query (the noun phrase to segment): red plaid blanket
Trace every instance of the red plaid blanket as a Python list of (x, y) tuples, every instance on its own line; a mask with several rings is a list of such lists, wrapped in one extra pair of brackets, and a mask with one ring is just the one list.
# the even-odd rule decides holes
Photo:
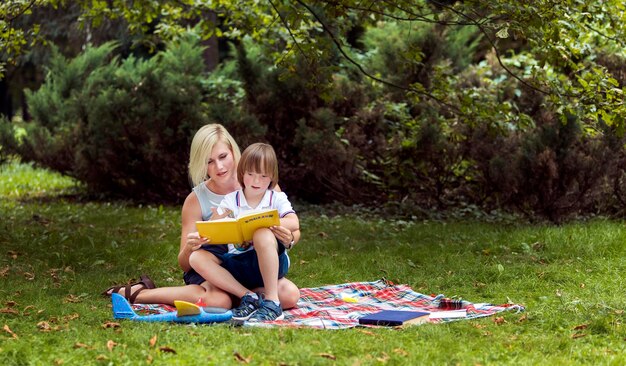
[[(359, 326), (358, 319), (362, 316), (382, 310), (403, 310), (424, 311), (432, 313), (427, 322), (436, 323), (484, 317), (493, 315), (505, 311), (513, 311), (520, 312), (525, 310), (523, 306), (514, 304), (495, 305), (484, 303), (472, 303), (464, 300), (447, 298), (443, 295), (429, 296), (413, 291), (408, 285), (396, 285), (384, 280), (372, 282), (359, 282), (325, 286), (316, 288), (301, 288), (301, 297), (295, 308), (285, 311), (285, 320), (254, 324), (254, 326), (274, 326), (307, 327), (326, 329), (341, 329)], [(146, 305), (134, 305), (136, 310), (146, 310)], [(153, 305), (150, 310), (155, 311)]]

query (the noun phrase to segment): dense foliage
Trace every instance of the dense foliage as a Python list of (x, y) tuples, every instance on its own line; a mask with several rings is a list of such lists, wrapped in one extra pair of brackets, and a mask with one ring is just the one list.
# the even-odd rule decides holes
[[(185, 145), (199, 122), (209, 120), (223, 122), (244, 146), (258, 138), (271, 142), (279, 151), (283, 186), (291, 193), (312, 201), (393, 202), (410, 211), (464, 205), (515, 209), (557, 220), (574, 213), (621, 213), (624, 209), (624, 96), (624, 4), (619, 1), (537, 1), (533, 2), (421, 1), (370, 2), (367, 6), (356, 0), (310, 3), (303, 1), (284, 2), (230, 1), (80, 1), (80, 22), (93, 32), (111, 19), (125, 23), (136, 42), (154, 50), (155, 59), (127, 58), (128, 53), (118, 52), (118, 58), (80, 76), (85, 82), (107, 73), (99, 82), (78, 83), (76, 89), (92, 98), (69, 101), (56, 97), (63, 107), (58, 114), (46, 95), (53, 88), (50, 81), (30, 98), (31, 108), (42, 107), (32, 126), (46, 125), (59, 153), (60, 140), (72, 148), (64, 152), (66, 159), (25, 154), (27, 158), (86, 179), (95, 165), (80, 163), (70, 168), (49, 161), (79, 161), (87, 155), (118, 161), (108, 169), (121, 182), (114, 185), (89, 184), (94, 190), (119, 193), (145, 191), (131, 173), (138, 170), (146, 182), (163, 180), (150, 166), (158, 159), (171, 163), (177, 177), (152, 185), (146, 198), (173, 198), (188, 190), (182, 171), (187, 145), (170, 150), (139, 139), (106, 156), (94, 147), (78, 149), (69, 135), (81, 133), (80, 144), (91, 145), (113, 140), (121, 146), (128, 123), (96, 123), (95, 113), (104, 113), (104, 120), (114, 121), (105, 110), (86, 103), (102, 103), (115, 90), (127, 91), (140, 85), (146, 66), (159, 63), (166, 40), (181, 42), (191, 25), (202, 40), (214, 36), (233, 42), (229, 55), (222, 46), (220, 67), (207, 74), (198, 68), (172, 67), (171, 81), (195, 86), (182, 93), (150, 87), (142, 99), (162, 101), (154, 117), (122, 92), (114, 109), (119, 121), (142, 121), (155, 133), (151, 140), (166, 141), (170, 134), (162, 126), (173, 119), (180, 124), (172, 141)], [(66, 6), (64, 1), (13, 1), (14, 9), (43, 6)], [(45, 120), (53, 114), (75, 127), (60, 129)], [(25, 145), (5, 140), (5, 150), (25, 152)], [(31, 141), (42, 133), (26, 132), (23, 141)], [(7, 5), (2, 5), (0, 19), (8, 19)], [(125, 81), (116, 79), (115, 69), (124, 74)], [(32, 21), (26, 29), (37, 30)], [(198, 54), (195, 66), (203, 65)]]

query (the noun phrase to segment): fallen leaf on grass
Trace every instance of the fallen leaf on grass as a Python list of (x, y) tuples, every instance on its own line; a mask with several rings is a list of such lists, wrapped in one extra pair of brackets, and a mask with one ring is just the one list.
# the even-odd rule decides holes
[(62, 365), (64, 364), (64, 360), (62, 359), (57, 359), (54, 361), (55, 365)]
[(26, 280), (33, 281), (35, 278), (35, 274), (33, 273), (27, 272), (23, 272), (23, 274)]
[(233, 354), (236, 360), (240, 362), (246, 363), (247, 364), (251, 362), (252, 356), (246, 358), (239, 353), (240, 352), (235, 351)]
[(106, 329), (107, 328), (117, 328), (121, 327), (120, 323), (115, 322), (111, 322), (109, 321), (102, 324), (102, 327)]
[(9, 326), (5, 324), (3, 328), (4, 331), (8, 333), (13, 337), (11, 338), (17, 339), (18, 337), (9, 327)]
[(406, 350), (399, 348), (397, 348), (393, 350), (393, 352), (401, 356), (405, 357), (409, 355), (409, 354)]
[(77, 319), (81, 316), (77, 313), (73, 313), (75, 314), (70, 314), (63, 317), (63, 321), (66, 322)]
[(588, 334), (580, 333), (576, 333), (572, 335), (572, 339), (576, 339), (581, 338), (586, 336)]
[(113, 350), (113, 349), (117, 344), (117, 343), (111, 340), (108, 340), (107, 343), (107, 348), (111, 353)]
[(367, 335), (373, 335), (371, 336), (377, 335), (373, 332), (368, 330), (359, 330), (359, 332)]
[(572, 329), (575, 330), (582, 330), (587, 328), (588, 326), (588, 324), (581, 324), (576, 326)]
[(34, 309), (35, 309), (35, 306), (33, 305), (29, 305), (25, 307), (22, 311), (22, 315), (25, 316), (30, 315), (30, 312), (28, 312), (29, 310)]
[(299, 265), (301, 265), (308, 264), (309, 262), (305, 260), (300, 260)]
[(52, 330), (51, 326), (50, 325), (47, 321), (39, 321), (41, 322), (37, 323), (37, 327), (42, 331), (47, 332)]
[(377, 360), (378, 361), (382, 363), (386, 363), (390, 358), (389, 355), (384, 352), (383, 352), (381, 357), (378, 357)]
[(323, 238), (327, 238), (328, 236), (328, 234), (324, 232), (319, 232), (318, 235), (319, 236)]
[(77, 342), (74, 344), (74, 348), (77, 349), (81, 348), (90, 349), (94, 349), (93, 347), (83, 343)]
[(8, 273), (10, 268), (11, 267), (8, 266), (4, 267), (4, 268), (0, 270), (0, 277), (7, 277), (8, 275)]
[(83, 300), (81, 298), (72, 294), (70, 294), (64, 299), (64, 303), (79, 303)]
[(167, 353), (171, 353), (176, 354), (178, 353), (173, 349), (169, 347), (165, 346), (161, 347), (159, 347), (159, 351)]
[(15, 251), (9, 250), (8, 252), (7, 250), (7, 255), (13, 259), (16, 260), (19, 254), (19, 253)]
[(7, 307), (15, 307), (17, 304), (17, 302), (10, 300), (5, 303)]
[(2, 308), (4, 309), (0, 309), (0, 313), (7, 314), (11, 314), (15, 315), (19, 314), (19, 311), (15, 309), (11, 308)]
[(318, 356), (329, 359), (334, 360), (336, 360), (336, 356), (333, 355), (328, 353), (321, 353), (319, 354), (318, 355)]
[(108, 360), (108, 357), (104, 356), (106, 355), (101, 354), (96, 357), (97, 362), (98, 361), (104, 361)]
[(494, 319), (494, 323), (498, 325), (501, 325), (507, 322), (505, 320), (504, 317), (495, 317)]
[(518, 320), (519, 323), (520, 321), (520, 323), (528, 320), (528, 318), (526, 314), (522, 315)]
[(149, 340), (149, 344), (151, 348), (154, 347), (157, 341), (157, 335), (155, 335)]

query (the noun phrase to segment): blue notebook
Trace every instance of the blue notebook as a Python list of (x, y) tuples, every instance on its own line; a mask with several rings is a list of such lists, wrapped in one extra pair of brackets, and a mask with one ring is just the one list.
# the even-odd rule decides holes
[(429, 313), (427, 312), (414, 311), (396, 310), (383, 310), (378, 312), (366, 315), (360, 318), (359, 319), (359, 324), (377, 325), (384, 326), (398, 326), (406, 324), (414, 324), (422, 322), (428, 319)]

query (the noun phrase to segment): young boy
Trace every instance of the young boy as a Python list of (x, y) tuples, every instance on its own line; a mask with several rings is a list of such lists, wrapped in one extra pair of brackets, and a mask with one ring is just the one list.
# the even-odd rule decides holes
[[(286, 275), (289, 265), (289, 259), (285, 250), (290, 248), (292, 244), (278, 242), (269, 227), (255, 231), (252, 243), (220, 245), (207, 245), (192, 253), (189, 260), (192, 268), (211, 283), (225, 291), (242, 299), (239, 307), (233, 309), (233, 320), (257, 322), (284, 319), (278, 296), (278, 280)], [(281, 225), (292, 231), (299, 230), (299, 220), (285, 193), (273, 191), (278, 181), (278, 162), (273, 148), (269, 144), (257, 143), (250, 146), (242, 153), (237, 169), (237, 178), (242, 188), (225, 196), (212, 218), (221, 218), (227, 214), (237, 217), (247, 211), (264, 209), (278, 209)], [(265, 287), (264, 297), (260, 297), (249, 290), (259, 287)]]

